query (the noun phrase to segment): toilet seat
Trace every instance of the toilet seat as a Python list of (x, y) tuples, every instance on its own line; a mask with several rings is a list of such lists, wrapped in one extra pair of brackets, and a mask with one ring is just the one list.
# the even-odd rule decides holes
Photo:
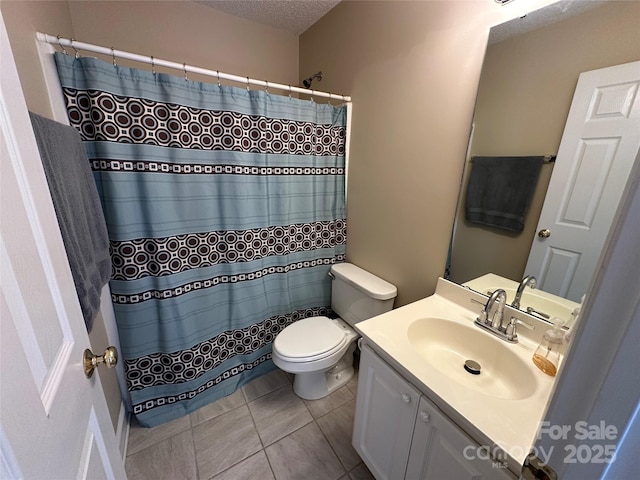
[(282, 360), (293, 363), (308, 362), (322, 359), (332, 355), (344, 347), (348, 343), (347, 332), (326, 316), (318, 316), (300, 320), (286, 327), (276, 338), (273, 344), (274, 349)]

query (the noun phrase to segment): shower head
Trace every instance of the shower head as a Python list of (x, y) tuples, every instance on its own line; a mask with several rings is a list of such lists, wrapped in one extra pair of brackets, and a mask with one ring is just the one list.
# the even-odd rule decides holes
[(311, 86), (312, 82), (314, 79), (318, 79), (318, 81), (322, 81), (322, 73), (323, 72), (319, 71), (306, 79), (302, 82), (305, 88), (309, 89)]

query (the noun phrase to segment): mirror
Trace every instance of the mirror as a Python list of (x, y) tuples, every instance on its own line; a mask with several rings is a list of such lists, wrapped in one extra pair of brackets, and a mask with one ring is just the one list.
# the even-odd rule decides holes
[[(565, 0), (553, 4), (520, 18), (492, 28), (481, 76), (467, 159), (476, 156), (520, 156), (557, 154), (578, 77), (583, 72), (638, 60), (637, 43), (629, 17), (637, 21), (638, 13), (625, 1), (587, 2)], [(522, 233), (513, 233), (466, 222), (464, 210), (466, 187), (471, 166), (465, 166), (452, 238), (449, 264), (446, 274), (449, 280), (462, 284), (489, 273), (495, 274), (517, 284), (529, 273), (525, 269), (553, 169), (557, 167), (554, 163), (544, 163)], [(581, 294), (569, 300), (580, 301)]]

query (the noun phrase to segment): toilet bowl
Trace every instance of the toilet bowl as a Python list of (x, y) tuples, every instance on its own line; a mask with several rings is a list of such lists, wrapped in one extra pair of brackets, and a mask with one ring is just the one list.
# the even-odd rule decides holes
[(353, 355), (358, 334), (342, 320), (320, 316), (303, 319), (285, 328), (276, 338), (273, 344), (272, 357), (274, 364), (284, 371), (294, 374), (294, 391), (299, 397), (310, 400), (322, 398), (349, 382), (354, 377)]
[(284, 371), (294, 374), (294, 392), (301, 398), (311, 400), (322, 398), (349, 382), (354, 375), (353, 356), (359, 336), (352, 327), (359, 322), (391, 310), (397, 293), (396, 287), (376, 276), (350, 263), (334, 264), (329, 274), (332, 279), (331, 304), (332, 310), (340, 317), (333, 319), (321, 316), (302, 319), (284, 328), (276, 337), (272, 346), (272, 357), (274, 364)]

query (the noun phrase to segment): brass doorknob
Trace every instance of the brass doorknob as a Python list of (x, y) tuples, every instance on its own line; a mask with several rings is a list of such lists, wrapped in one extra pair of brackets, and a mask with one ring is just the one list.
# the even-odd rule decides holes
[(94, 355), (90, 349), (85, 349), (83, 359), (84, 371), (87, 378), (91, 378), (95, 368), (104, 363), (109, 368), (113, 368), (117, 365), (118, 355), (117, 350), (113, 345), (104, 350), (103, 356)]
[(542, 229), (538, 232), (538, 236), (541, 238), (546, 238), (550, 237), (551, 233), (549, 229)]

